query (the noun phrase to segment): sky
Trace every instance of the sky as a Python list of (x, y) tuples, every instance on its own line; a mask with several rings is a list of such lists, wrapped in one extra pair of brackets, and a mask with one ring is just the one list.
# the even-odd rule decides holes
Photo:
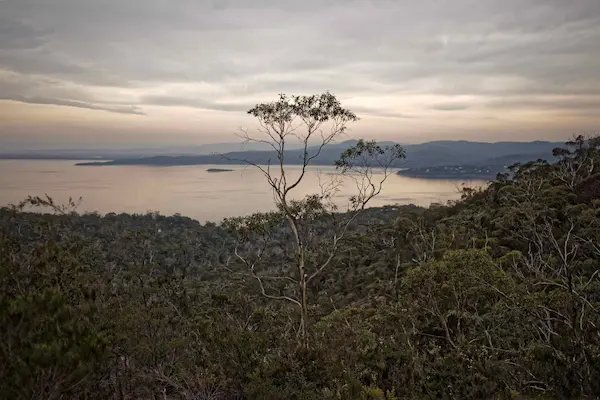
[(42, 146), (194, 144), (237, 141), (235, 134), (241, 126), (252, 130), (257, 124), (244, 112), (255, 104), (275, 100), (279, 93), (309, 95), (331, 90), (343, 104), (361, 116), (361, 121), (351, 126), (350, 136), (412, 143), (443, 139), (491, 141), (566, 140), (575, 133), (598, 133), (600, 120), (600, 0), (589, 0), (191, 0), (0, 0), (0, 146), (27, 147)]

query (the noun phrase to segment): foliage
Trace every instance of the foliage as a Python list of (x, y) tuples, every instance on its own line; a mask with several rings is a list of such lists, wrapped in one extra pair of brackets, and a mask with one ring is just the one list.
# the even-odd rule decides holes
[[(0, 398), (237, 399), (421, 399), (444, 398), (479, 399), (591, 399), (600, 397), (600, 249), (600, 199), (597, 191), (581, 188), (594, 186), (600, 170), (600, 155), (595, 139), (576, 138), (556, 153), (559, 159), (555, 164), (537, 161), (515, 166), (481, 190), (465, 189), (461, 201), (428, 207), (404, 206), (364, 209), (348, 228), (324, 274), (316, 275), (309, 286), (307, 346), (298, 341), (297, 310), (290, 301), (271, 301), (269, 297), (298, 299), (298, 286), (284, 277), (293, 278), (297, 260), (292, 243), (294, 235), (282, 210), (205, 225), (181, 216), (75, 213), (74, 205), (58, 206), (51, 199), (31, 198), (17, 206), (0, 209)], [(312, 251), (305, 254), (309, 269), (328, 259), (336, 222), (344, 224), (355, 214), (317, 208), (319, 197), (308, 203), (288, 203)], [(32, 206), (48, 209), (50, 214), (26, 212)]]

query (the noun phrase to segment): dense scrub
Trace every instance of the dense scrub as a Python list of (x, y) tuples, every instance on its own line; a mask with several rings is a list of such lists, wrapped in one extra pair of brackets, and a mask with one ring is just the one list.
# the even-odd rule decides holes
[[(308, 345), (299, 343), (296, 310), (289, 302), (266, 298), (235, 254), (243, 253), (246, 259), (261, 250), (256, 269), (274, 297), (292, 296), (294, 288), (281, 276), (293, 262), (286, 250), (290, 234), (273, 214), (269, 218), (269, 235), (241, 232), (231, 224), (201, 224), (182, 216), (95, 214), (78, 215), (34, 198), (28, 202), (53, 207), (53, 214), (26, 213), (17, 207), (0, 210), (0, 397), (9, 399), (109, 398), (122, 399), (277, 399), (598, 398), (600, 391), (600, 200), (597, 187), (600, 159), (597, 140), (576, 139), (554, 154), (561, 160), (552, 166), (541, 160), (512, 167), (512, 176), (501, 175), (483, 191), (465, 191), (462, 201), (423, 209), (413, 206), (370, 209), (360, 217), (329, 267), (311, 285)], [(329, 226), (315, 217), (311, 237), (325, 237)]]

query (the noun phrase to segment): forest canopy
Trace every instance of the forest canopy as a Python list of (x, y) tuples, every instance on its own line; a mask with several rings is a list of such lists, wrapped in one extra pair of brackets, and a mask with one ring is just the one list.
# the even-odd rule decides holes
[[(62, 207), (48, 198), (30, 198), (16, 206), (0, 208), (0, 397), (10, 399), (40, 398), (139, 399), (371, 399), (496, 398), (517, 399), (596, 398), (600, 397), (600, 191), (600, 138), (579, 136), (554, 151), (555, 163), (539, 160), (514, 165), (482, 189), (464, 189), (462, 200), (428, 207), (398, 206), (365, 209), (355, 220), (328, 266), (309, 285), (305, 338), (299, 338), (295, 304), (271, 297), (298, 298), (298, 286), (291, 281), (295, 268), (292, 234), (280, 210), (236, 220), (203, 224), (182, 216), (76, 213), (76, 200)], [(321, 244), (305, 255), (309, 263), (327, 259), (332, 223), (340, 224), (348, 214), (308, 214), (296, 210), (308, 223), (305, 237)], [(28, 206), (41, 207), (42, 213), (25, 212)], [(251, 271), (237, 255), (255, 263)], [(253, 274), (260, 276), (264, 290)]]

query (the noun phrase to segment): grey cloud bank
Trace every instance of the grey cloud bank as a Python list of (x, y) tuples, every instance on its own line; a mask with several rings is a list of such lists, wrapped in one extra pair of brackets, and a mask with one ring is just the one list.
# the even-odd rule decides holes
[[(394, 130), (381, 124), (410, 120), (409, 129), (419, 130), (418, 120), (429, 121), (453, 115), (465, 117), (463, 126), (447, 127), (449, 134), (459, 135), (468, 122), (507, 118), (506, 125), (486, 129), (499, 134), (527, 121), (522, 115), (556, 110), (564, 119), (585, 118), (573, 129), (596, 128), (600, 118), (591, 112), (600, 104), (600, 0), (566, 0), (344, 1), (305, 1), (99, 0), (0, 0), (0, 99), (15, 101), (28, 108), (32, 103), (125, 114), (166, 122), (170, 115), (163, 109), (190, 108), (229, 114), (210, 116), (213, 130), (222, 129), (226, 121), (258, 101), (270, 100), (279, 92), (307, 94), (329, 90), (363, 115), (370, 132)], [(541, 118), (530, 117), (541, 138), (544, 134)], [(0, 118), (0, 136), (16, 123), (9, 121), (3, 129)]]

